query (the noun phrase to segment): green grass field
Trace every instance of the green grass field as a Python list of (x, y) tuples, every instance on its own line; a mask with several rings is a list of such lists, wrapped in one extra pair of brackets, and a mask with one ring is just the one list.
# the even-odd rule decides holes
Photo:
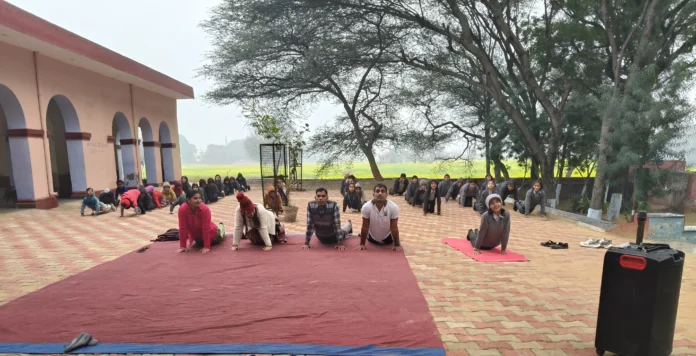
[[(415, 175), (422, 177), (440, 178), (447, 172), (454, 179), (461, 177), (470, 177), (481, 178), (485, 176), (485, 160), (474, 161), (473, 167), (469, 169), (461, 164), (452, 164), (444, 166), (436, 163), (412, 163), (382, 164), (378, 166), (384, 178), (397, 178), (402, 172), (410, 176)], [(239, 165), (183, 165), (183, 174), (187, 176), (192, 180), (206, 179), (219, 174), (224, 177), (227, 175), (234, 176), (241, 172), (247, 178), (260, 178), (260, 164), (243, 164)], [(323, 179), (339, 179), (343, 177), (343, 172), (349, 172), (360, 179), (371, 178), (372, 174), (367, 163), (358, 163), (323, 177)], [(523, 178), (525, 174), (524, 168), (517, 166), (516, 161), (512, 160), (506, 163), (507, 167), (512, 178)], [(318, 164), (308, 163), (303, 166), (303, 179), (317, 179), (316, 172)], [(573, 177), (579, 177), (575, 171)]]

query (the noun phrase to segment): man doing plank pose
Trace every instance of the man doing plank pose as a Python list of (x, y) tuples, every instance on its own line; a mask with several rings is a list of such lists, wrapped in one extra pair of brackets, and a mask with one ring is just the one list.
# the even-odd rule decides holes
[(374, 187), (373, 194), (373, 199), (364, 204), (361, 211), (363, 219), (362, 227), (360, 236), (361, 240), (357, 250), (366, 250), (365, 244), (366, 240), (378, 245), (386, 245), (393, 244), (393, 250), (398, 251), (402, 250), (399, 238), (398, 220), (399, 216), (399, 207), (393, 202), (387, 199), (388, 190), (386, 186), (382, 184), (378, 184)]

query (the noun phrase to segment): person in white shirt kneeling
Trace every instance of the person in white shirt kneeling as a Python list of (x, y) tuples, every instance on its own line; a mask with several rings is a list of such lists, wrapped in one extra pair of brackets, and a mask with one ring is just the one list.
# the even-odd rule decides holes
[(398, 251), (402, 250), (399, 238), (398, 220), (399, 216), (399, 206), (387, 198), (388, 190), (386, 186), (382, 184), (377, 184), (373, 190), (373, 199), (365, 203), (361, 210), (363, 221), (360, 237), (361, 237), (360, 245), (355, 249), (362, 250), (366, 249), (365, 242), (369, 241), (374, 244), (379, 245), (393, 245), (393, 250)]

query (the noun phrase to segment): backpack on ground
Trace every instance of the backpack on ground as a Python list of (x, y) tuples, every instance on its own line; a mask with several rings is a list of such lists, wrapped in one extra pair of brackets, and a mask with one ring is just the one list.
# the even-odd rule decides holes
[(151, 241), (154, 241), (152, 242), (171, 241), (179, 241), (179, 230), (177, 229), (168, 229), (164, 234), (158, 235), (157, 239)]

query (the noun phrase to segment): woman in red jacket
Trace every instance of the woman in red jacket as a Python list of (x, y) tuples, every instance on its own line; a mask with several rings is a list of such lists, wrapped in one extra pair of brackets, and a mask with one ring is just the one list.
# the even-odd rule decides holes
[(211, 245), (222, 242), (224, 235), (224, 229), (217, 227), (212, 221), (211, 212), (207, 206), (202, 202), (200, 192), (198, 191), (190, 191), (186, 198), (186, 203), (181, 205), (178, 212), (179, 231), (180, 247), (176, 253), (182, 253), (195, 246), (203, 246), (200, 252), (205, 253), (210, 252)]

